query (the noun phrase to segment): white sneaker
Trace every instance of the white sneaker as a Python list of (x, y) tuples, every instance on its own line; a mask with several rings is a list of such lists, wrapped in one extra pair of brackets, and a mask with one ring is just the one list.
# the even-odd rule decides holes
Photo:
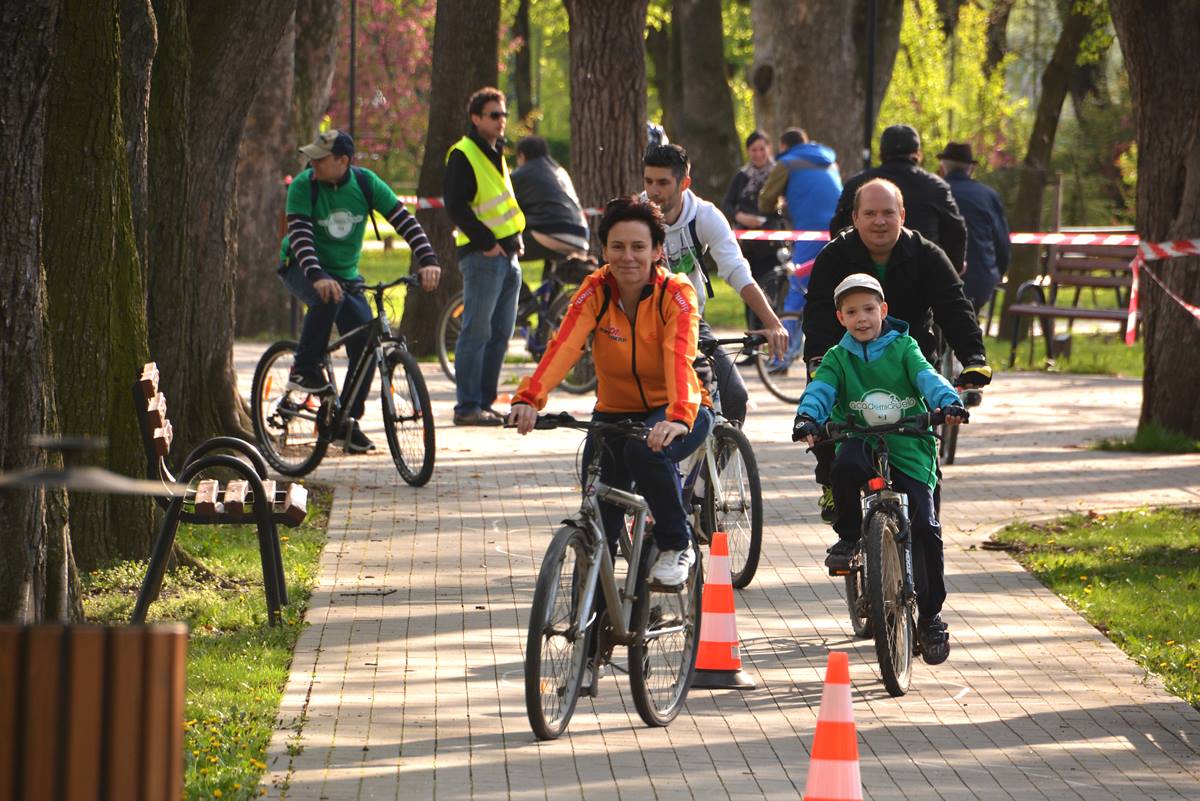
[(672, 587), (684, 584), (695, 561), (695, 551), (690, 545), (685, 550), (670, 550), (662, 551), (650, 571), (648, 578), (650, 582)]

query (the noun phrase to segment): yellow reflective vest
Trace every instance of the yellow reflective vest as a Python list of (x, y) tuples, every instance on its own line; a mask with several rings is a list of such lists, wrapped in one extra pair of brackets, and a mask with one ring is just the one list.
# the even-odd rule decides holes
[[(454, 150), (459, 150), (466, 156), (472, 168), (477, 184), (476, 192), (470, 203), (470, 208), (475, 215), (499, 240), (519, 233), (525, 229), (525, 217), (516, 201), (506, 162), (501, 158), (501, 171), (497, 170), (494, 164), (472, 139), (465, 135), (449, 149), (447, 159)], [(455, 230), (456, 245), (463, 246), (471, 241), (463, 231)]]

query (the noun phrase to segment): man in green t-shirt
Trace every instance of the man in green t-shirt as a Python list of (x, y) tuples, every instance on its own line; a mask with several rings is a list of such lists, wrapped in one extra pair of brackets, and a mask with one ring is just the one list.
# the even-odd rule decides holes
[[(882, 425), (933, 409), (944, 412), (947, 425), (956, 425), (969, 417), (955, 390), (926, 360), (905, 322), (889, 315), (881, 284), (875, 277), (860, 272), (843, 279), (833, 292), (836, 315), (846, 332), (839, 343), (827, 351), (802, 396), (793, 430), (793, 440), (814, 444), (821, 425), (830, 419), (862, 425)], [(940, 528), (935, 509), (934, 492), (938, 479), (934, 437), (920, 438), (891, 434), (886, 436), (894, 489), (907, 495), (913, 547), (913, 567), (919, 614), (918, 626), (924, 660), (932, 665), (946, 660), (950, 642), (940, 613), (946, 596)], [(839, 541), (830, 548), (825, 564), (833, 571), (847, 571), (860, 539), (862, 519), (859, 491), (874, 474), (874, 460), (869, 442), (854, 438), (839, 447), (830, 472)]]
[[(333, 389), (323, 367), (323, 357), (334, 322), (342, 334), (367, 323), (374, 317), (368, 303), (356, 286), (363, 282), (357, 269), (370, 212), (378, 210), (408, 243), (425, 292), (435, 290), (440, 280), (439, 261), (423, 230), (386, 183), (370, 170), (350, 166), (355, 147), (350, 135), (332, 129), (319, 134), (314, 142), (299, 149), (312, 162), (289, 185), (286, 207), (288, 231), (281, 244), (281, 277), (288, 290), (308, 307), (287, 389), (319, 395)], [(357, 425), (373, 380), (370, 374), (356, 397), (342, 399), (354, 421), (350, 429), (338, 434), (351, 453), (367, 452), (375, 447)], [(366, 331), (345, 343), (351, 365), (358, 360), (366, 341)]]

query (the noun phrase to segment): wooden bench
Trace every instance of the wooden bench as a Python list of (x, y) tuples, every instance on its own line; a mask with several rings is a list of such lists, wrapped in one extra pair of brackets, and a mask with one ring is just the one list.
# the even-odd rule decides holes
[[(1013, 324), (1009, 366), (1014, 365), (1021, 332), (1022, 317), (1038, 319), (1046, 345), (1047, 359), (1055, 356), (1055, 319), (1067, 319), (1069, 331), (1073, 320), (1119, 322), (1122, 335), (1127, 327), (1129, 294), (1132, 286), (1132, 263), (1137, 247), (1107, 247), (1083, 245), (1059, 245), (1049, 247), (1047, 274), (1021, 285), (1008, 312), (1013, 317)], [(1090, 289), (1093, 300), (1098, 299), (1099, 291), (1112, 291), (1113, 297), (1111, 305), (1080, 307), (1079, 303), (1084, 289)], [(1060, 304), (1061, 296), (1074, 291), (1069, 305)]]
[[(205, 441), (184, 458), (177, 479), (167, 463), (175, 433), (167, 414), (167, 400), (159, 388), (159, 372), (155, 362), (145, 364), (132, 390), (147, 460), (147, 476), (152, 480), (188, 485), (186, 493), (158, 500), (166, 513), (132, 617), (132, 623), (143, 623), (149, 605), (157, 597), (180, 523), (213, 525), (254, 523), (257, 528), (270, 624), (278, 622), (282, 606), (288, 604), (277, 526), (300, 526), (307, 514), (307, 490), (300, 484), (278, 485), (267, 477), (267, 464), (255, 446), (235, 437), (217, 437)], [(219, 480), (200, 476), (217, 469), (233, 472), (238, 478), (226, 481), (223, 488)]]
[(150, 626), (0, 626), (0, 801), (54, 801), (58, 799), (140, 799), (144, 801), (179, 801), (183, 791), (184, 702), (187, 629), (183, 624), (158, 624)]

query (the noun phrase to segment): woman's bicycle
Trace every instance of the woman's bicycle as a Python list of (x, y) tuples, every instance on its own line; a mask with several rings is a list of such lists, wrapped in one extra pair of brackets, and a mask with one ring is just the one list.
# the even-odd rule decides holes
[(861, 545), (845, 575), (846, 599), (852, 627), (856, 636), (864, 639), (873, 637), (882, 680), (891, 696), (902, 696), (909, 690), (913, 657), (919, 650), (915, 619), (916, 601), (907, 495), (892, 490), (886, 434), (920, 437), (938, 436), (928, 429), (944, 422), (940, 412), (903, 417), (898, 422), (874, 426), (828, 423), (821, 442), (834, 445), (853, 438), (864, 438), (869, 440), (874, 457), (875, 474), (864, 487)]
[[(606, 486), (600, 479), (601, 444), (597, 445), (586, 468), (580, 510), (556, 531), (542, 561), (530, 615), (525, 660), (525, 703), (530, 724), (538, 739), (555, 739), (567, 728), (583, 688), (585, 674), (591, 675), (593, 695), (601, 666), (610, 662), (615, 645), (628, 647), (629, 681), (636, 709), (647, 726), (665, 726), (675, 718), (683, 706), (693, 678), (700, 626), (703, 571), (700, 549), (687, 581), (679, 587), (664, 587), (646, 582), (658, 552), (647, 540), (648, 505), (640, 495)], [(619, 583), (601, 520), (599, 504), (601, 500), (624, 508), (633, 522), (619, 537), (619, 549), (627, 564), (623, 585)], [(594, 433), (604, 432), (644, 438), (648, 430), (639, 422), (600, 423), (580, 421), (566, 414), (539, 416), (536, 429), (567, 427)], [(603, 593), (606, 609), (597, 615), (597, 593)]]
[[(577, 283), (587, 272), (578, 265), (591, 265), (576, 259), (561, 259), (552, 263), (539, 287), (532, 291), (522, 282), (517, 312), (517, 328), (523, 333), (527, 350), (534, 360), (540, 360), (553, 334), (557, 330), (565, 316), (573, 293), (566, 291), (569, 279)], [(461, 290), (451, 297), (439, 316), (437, 327), (438, 358), (443, 372), (451, 381), (455, 380), (454, 358), (455, 348), (461, 329), (464, 309), (463, 294)], [(561, 383), (564, 390), (575, 394), (582, 394), (595, 390), (596, 378), (589, 341), (584, 354)], [(536, 314), (537, 324), (532, 322)]]
[[(384, 291), (400, 284), (413, 288), (421, 286), (417, 276), (405, 276), (389, 283), (348, 286), (346, 292), (371, 292), (378, 313), (370, 322), (342, 336), (331, 344), (325, 355), (325, 369), (335, 390), (318, 396), (286, 389), (297, 343), (293, 341), (277, 341), (266, 350), (255, 369), (252, 388), (252, 424), (262, 454), (277, 471), (287, 476), (302, 476), (315, 469), (339, 433), (352, 430), (347, 412), (348, 405), (376, 369), (380, 375), (382, 412), (388, 446), (397, 469), (404, 481), (413, 486), (422, 486), (431, 478), (435, 457), (435, 427), (428, 390), (416, 359), (409, 353), (404, 337), (393, 333), (384, 306)], [(368, 340), (357, 363), (351, 366), (340, 395), (337, 390), (330, 354), (366, 329)]]

